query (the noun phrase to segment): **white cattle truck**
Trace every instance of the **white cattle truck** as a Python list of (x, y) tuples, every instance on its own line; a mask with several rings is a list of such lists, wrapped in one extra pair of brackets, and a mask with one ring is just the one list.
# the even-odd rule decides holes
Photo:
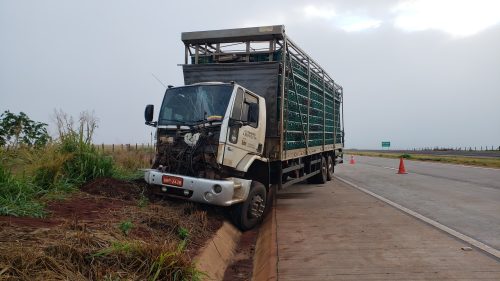
[(344, 144), (343, 117), (343, 89), (306, 53), (287, 37), (283, 25), (181, 33), (185, 47), (185, 60), (182, 66), (185, 86), (169, 86), (165, 93), (157, 121), (153, 121), (154, 105), (147, 105), (145, 111), (146, 124), (156, 127), (156, 155), (151, 169), (145, 171), (145, 179), (152, 192), (202, 203), (228, 207), (235, 224), (242, 230), (250, 229), (261, 221), (275, 191), (292, 184), (304, 181), (320, 184), (332, 179), (335, 165), (341, 162)]

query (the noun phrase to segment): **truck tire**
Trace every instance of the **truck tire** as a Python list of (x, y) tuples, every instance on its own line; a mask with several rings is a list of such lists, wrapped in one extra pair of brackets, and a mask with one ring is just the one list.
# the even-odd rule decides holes
[(330, 181), (333, 179), (334, 169), (334, 163), (332, 158), (330, 154), (327, 158), (327, 180)]
[(243, 231), (251, 229), (261, 222), (263, 218), (266, 205), (267, 199), (265, 186), (261, 183), (256, 181), (252, 181), (250, 189), (247, 200), (232, 207), (231, 212), (231, 216), (234, 224)]
[(321, 172), (317, 174), (308, 179), (308, 183), (319, 184), (324, 184), (327, 180), (327, 164), (324, 156), (321, 156), (320, 171)]

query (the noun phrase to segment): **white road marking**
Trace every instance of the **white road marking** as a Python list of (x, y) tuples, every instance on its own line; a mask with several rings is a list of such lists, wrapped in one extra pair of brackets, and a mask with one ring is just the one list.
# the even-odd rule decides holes
[(420, 214), (398, 204), (370, 191), (355, 184), (347, 180), (335, 175), (335, 179), (336, 178), (353, 187), (378, 199), (400, 210), (433, 226), (459, 239), (500, 259), (500, 251), (489, 246), (468, 236), (458, 232), (450, 228)]
[(382, 166), (382, 168), (386, 169), (397, 170), (399, 169), (397, 169), (392, 167), (388, 167)]
[[(372, 164), (368, 164), (370, 165), (383, 168), (385, 169), (396, 170), (396, 171), (400, 169), (398, 168), (384, 166), (380, 166)], [(407, 171), (407, 174), (409, 174), (411, 173)], [(363, 164), (367, 164), (365, 163), (360, 163)]]

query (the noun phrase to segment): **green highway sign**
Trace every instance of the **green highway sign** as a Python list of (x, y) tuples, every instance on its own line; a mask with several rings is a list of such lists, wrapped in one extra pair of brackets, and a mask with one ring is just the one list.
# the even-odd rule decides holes
[(382, 141), (381, 145), (382, 143), (382, 148), (389, 148), (390, 146), (390, 141)]

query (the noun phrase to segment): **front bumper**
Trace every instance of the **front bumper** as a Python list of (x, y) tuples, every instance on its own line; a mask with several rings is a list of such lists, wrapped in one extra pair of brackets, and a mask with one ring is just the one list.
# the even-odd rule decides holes
[[(151, 185), (160, 186), (165, 195), (184, 198), (190, 201), (221, 206), (228, 206), (245, 201), (247, 199), (251, 183), (251, 180), (247, 180), (233, 177), (222, 180), (215, 180), (202, 178), (198, 178), (160, 172), (160, 171), (152, 169), (146, 170), (145, 171), (144, 177), (146, 182)], [(171, 176), (181, 178), (183, 179), (183, 185), (180, 187), (164, 184), (162, 180), (163, 176)]]

